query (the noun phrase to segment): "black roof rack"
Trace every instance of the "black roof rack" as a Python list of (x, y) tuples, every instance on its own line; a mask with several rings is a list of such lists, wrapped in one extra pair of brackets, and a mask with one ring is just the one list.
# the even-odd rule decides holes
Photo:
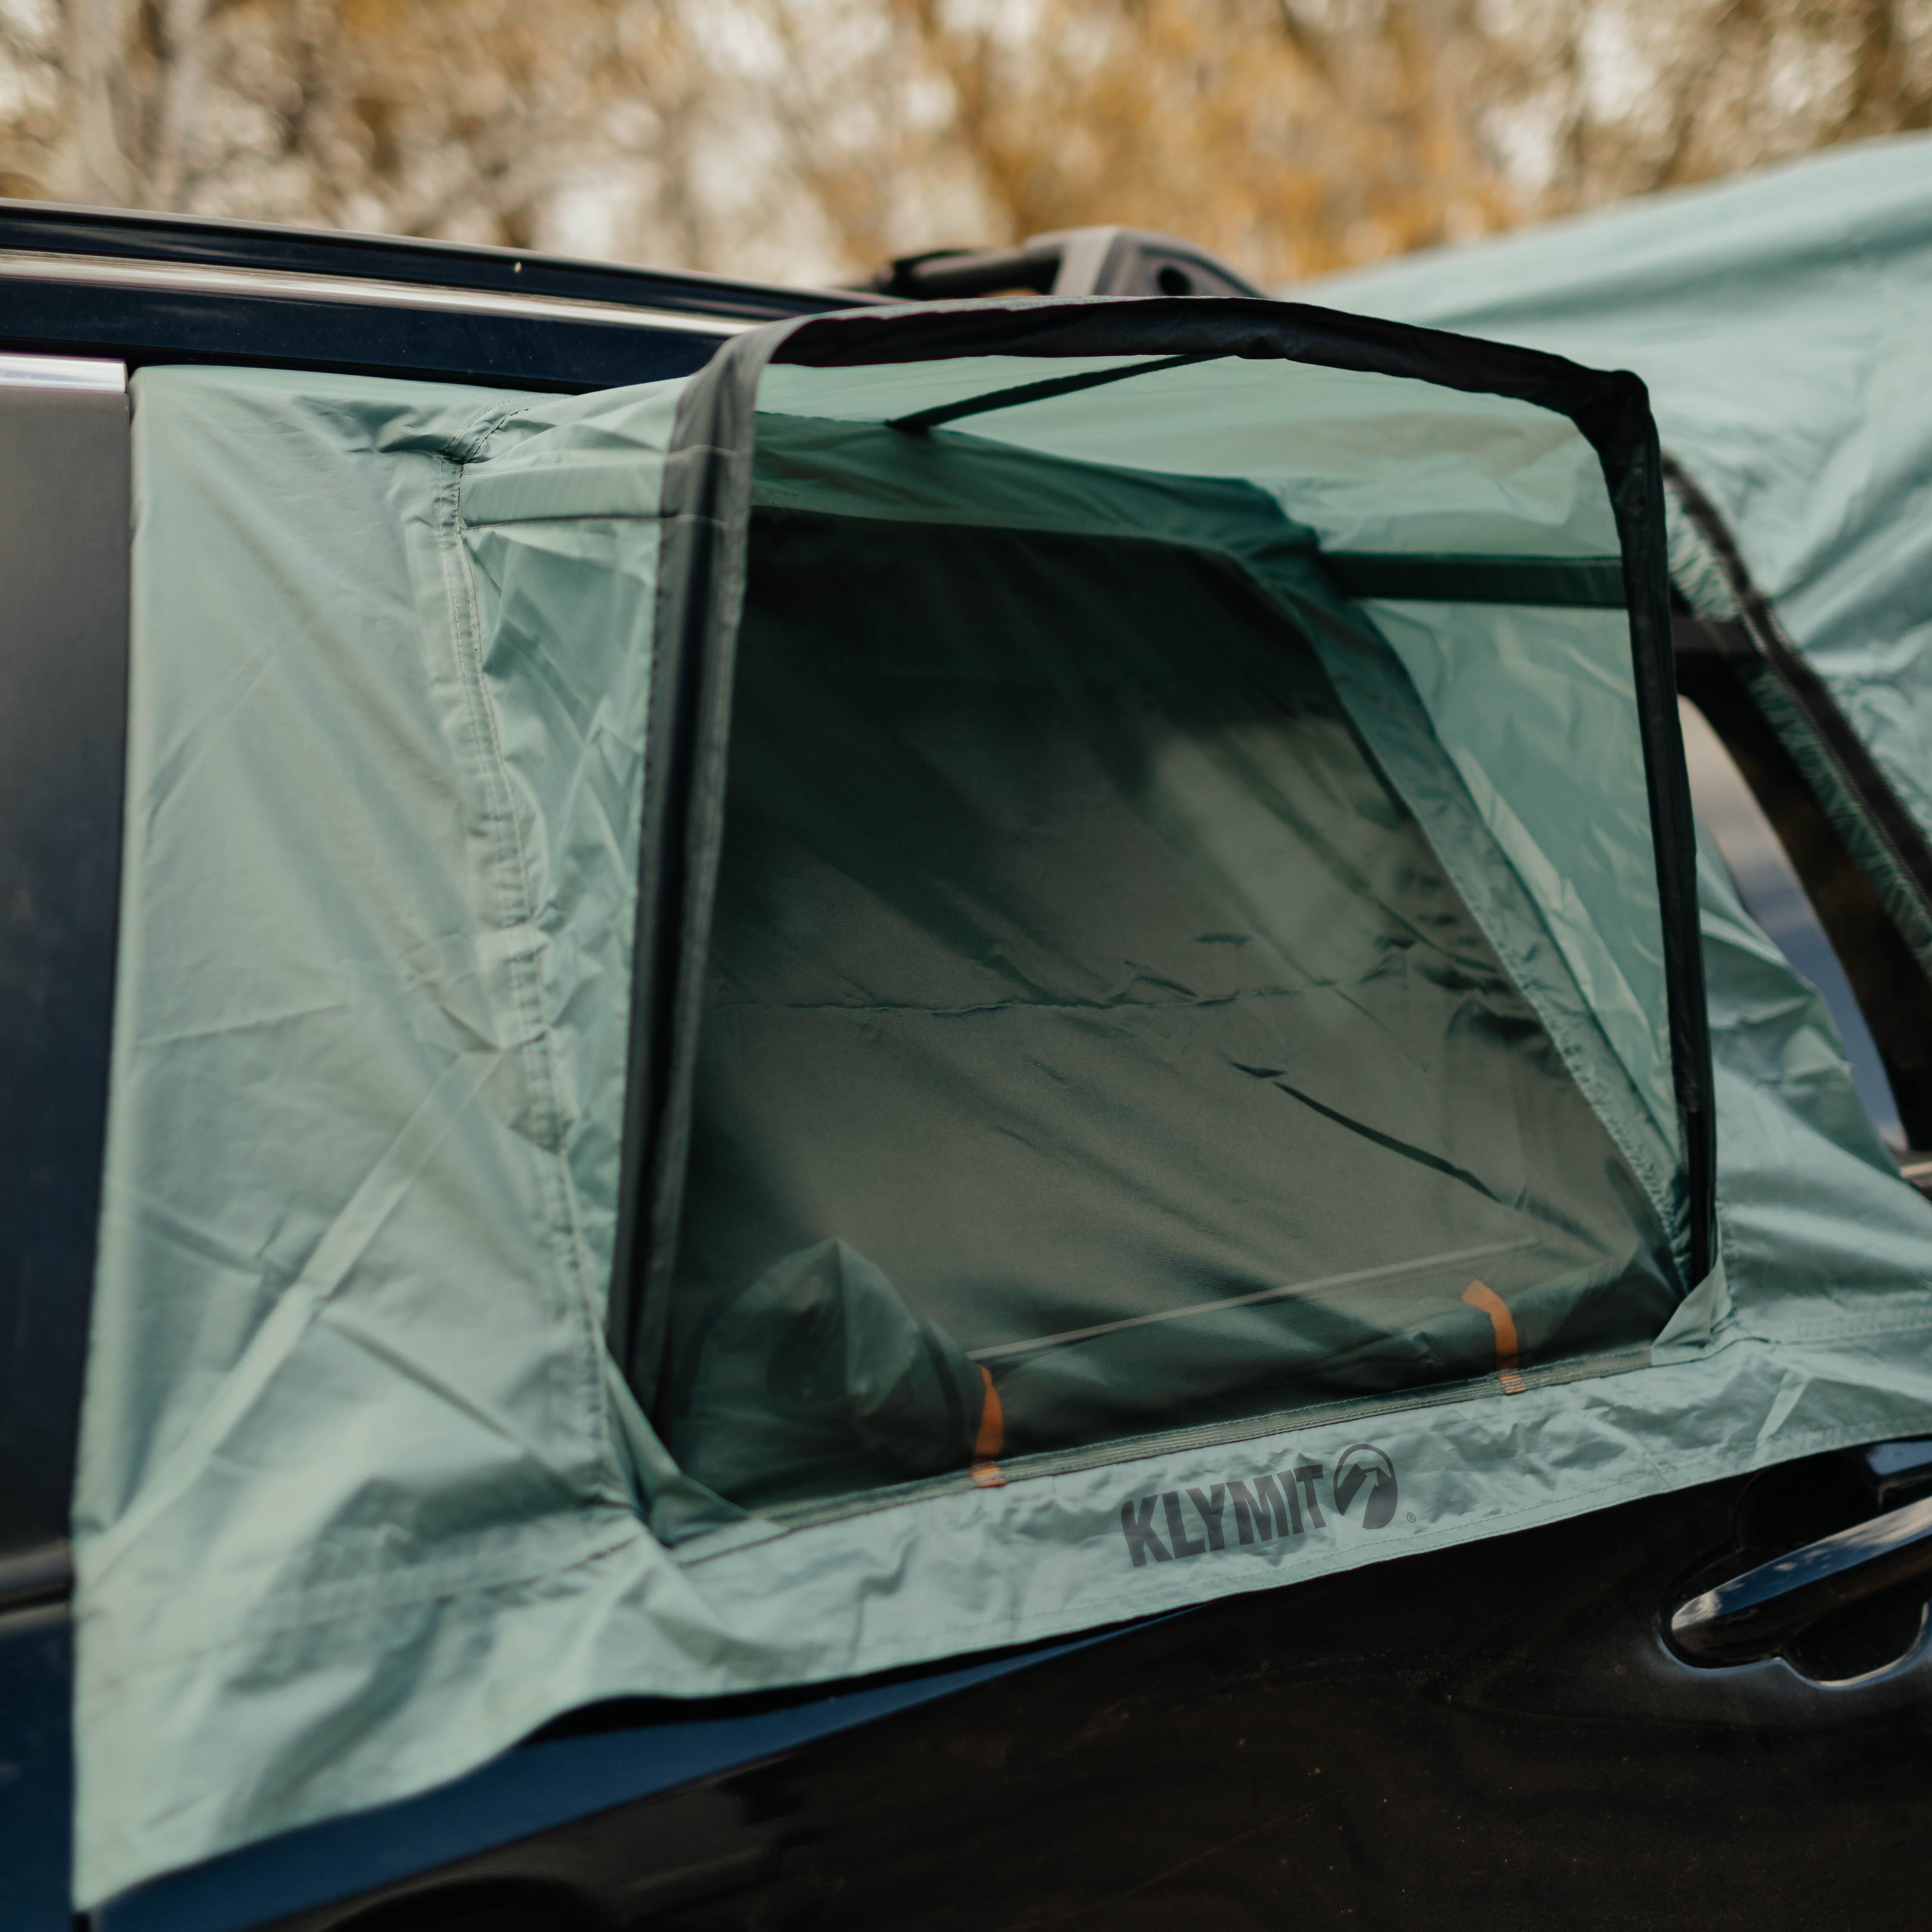
[(152, 212), (0, 199), (0, 252), (64, 254), (194, 266), (369, 278), (392, 283), (624, 305), (740, 321), (764, 322), (854, 304), (854, 292), (790, 287), (706, 274), (445, 241)]
[(723, 337), (747, 327), (877, 300), (853, 292), (800, 289), (489, 247), (121, 210), (0, 200), (0, 349), (117, 358), (130, 364), (189, 360), (392, 373), (554, 389), (596, 388), (688, 373), (706, 361)]
[(1258, 296), (1265, 292), (1205, 250), (1176, 237), (1118, 226), (1095, 226), (1041, 234), (1013, 247), (993, 250), (944, 249), (898, 258), (877, 272), (867, 286), (868, 292), (903, 300), (940, 300), (986, 296), (1020, 291), (1063, 296), (1086, 295)]

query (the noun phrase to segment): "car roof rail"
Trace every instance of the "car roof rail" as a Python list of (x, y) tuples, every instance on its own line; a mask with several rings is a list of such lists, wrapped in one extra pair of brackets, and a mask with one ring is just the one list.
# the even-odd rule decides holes
[(1058, 296), (1262, 296), (1265, 292), (1205, 250), (1179, 238), (1125, 227), (1105, 225), (1040, 234), (1012, 247), (990, 250), (944, 249), (897, 258), (878, 270), (865, 286), (867, 291), (903, 300), (937, 301), (1023, 292)]

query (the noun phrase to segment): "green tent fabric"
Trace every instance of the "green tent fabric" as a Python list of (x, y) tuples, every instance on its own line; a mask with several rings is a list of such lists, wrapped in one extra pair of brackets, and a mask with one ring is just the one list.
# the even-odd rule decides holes
[[(1907, 821), (1892, 832), (1846, 830), (1870, 872), (1905, 874), (1886, 900), (1909, 940), (1932, 966), (1931, 868), (1922, 848), (1932, 832), (1932, 138), (1919, 134), (1868, 142), (1719, 184), (1676, 191), (1510, 236), (1328, 279), (1293, 292), (1349, 310), (1531, 345), (1595, 365), (1632, 368), (1647, 383), (1665, 448), (1722, 518), (1753, 582), (1882, 774)], [(1736, 616), (1736, 596), (1681, 503), (1672, 516), (1672, 574), (1693, 610), (1715, 618)], [(1842, 778), (1827, 750), (1802, 759), (1828, 787)]]
[[(1612, 381), (1266, 305), (1041, 302), (830, 320), (742, 337), (694, 380), (568, 400), (326, 375), (158, 368), (138, 374), (128, 844), (102, 1243), (77, 1492), (77, 1896), (88, 1905), (168, 1868), (457, 1776), (564, 1710), (624, 1694), (698, 1696), (826, 1680), (1069, 1631), (1512, 1529), (1836, 1444), (1932, 1430), (1932, 1220), (1868, 1131), (1818, 1004), (1705, 868), (1702, 946), (1717, 1082), (1720, 1264), (1695, 1280), (1701, 1034), (1686, 1015), (1682, 853), (1655, 832), (1674, 796), (1645, 663), (1663, 592), (1658, 505), (1617, 496), (1572, 418), (1508, 388), (1601, 398), (1642, 481), (1644, 423)], [(1427, 1345), (1351, 1386), (1317, 1346), (1274, 1406), (1253, 1400), (1224, 1346), (1166, 1428), (1106, 1387), (1011, 1394), (1018, 1454), (991, 1443), (986, 1388), (1025, 1328), (939, 1334), (932, 1276), (791, 1222), (735, 1270), (737, 1346), (711, 1352), (677, 1315), (680, 1256), (740, 1236), (730, 1199), (792, 1202), (800, 1140), (730, 1061), (730, 987), (748, 979), (780, 1024), (810, 1025), (826, 976), (876, 964), (929, 1016), (991, 973), (1064, 992), (1123, 946), (1102, 872), (1025, 872), (1012, 818), (1043, 770), (1108, 770), (1089, 793), (1103, 854), (1160, 831), (1144, 976), (1081, 996), (1128, 1043), (1161, 1037), (1148, 998), (1274, 996), (1298, 962), (1319, 1010), (1410, 1042), (1412, 1131), (1386, 1132), (1394, 1048), (1346, 1103), (1280, 1070), (1240, 1076), (1283, 1118), (1350, 1136), (1415, 1184), (1414, 1215), (1529, 1214), (1548, 1250), (1532, 1282), (1482, 1274), (1490, 1296), (1367, 1297), (1351, 1317)], [(866, 946), (933, 884), (902, 858), (921, 771), (958, 776), (931, 830), (974, 847), (971, 904), (1015, 913), (991, 946)], [(784, 947), (744, 860), (747, 807), (795, 839), (808, 808), (824, 819), (794, 905), (819, 911), (874, 860), (870, 898)], [(1178, 1141), (1099, 1040), (1127, 1150), (1112, 1198), (1142, 1198)], [(824, 1420), (842, 1409), (826, 1480), (774, 1486), (760, 1420)], [(1275, 868), (1306, 882), (1321, 851), (1336, 916), (1298, 925), (1260, 890)], [(860, 1082), (826, 1096), (834, 1146), (887, 1156)], [(1233, 1328), (1279, 1352), (1300, 1276), (1282, 1269)], [(895, 670), (951, 680), (954, 740), (923, 728)], [(1266, 780), (1283, 802), (1238, 852), (1207, 837)], [(680, 1374), (728, 1421), (721, 1451), (680, 1439)], [(1268, 1204), (1222, 1196), (1208, 1230), (1265, 1246)], [(1210, 344), (1198, 360), (1078, 346), (1126, 330)], [(1054, 392), (919, 430), (890, 422), (1046, 383)], [(762, 1145), (763, 1196), (718, 1193), (719, 1160)], [(922, 657), (887, 622), (904, 571), (918, 578)], [(1174, 650), (1161, 598), (1228, 612)], [(1066, 922), (1055, 958), (1016, 956), (1040, 908)], [(1354, 1132), (1340, 1113), (1483, 1181), (1483, 1191)], [(895, 747), (926, 762), (882, 803), (866, 792)], [(856, 720), (872, 733), (858, 761), (814, 758)], [(1468, 1074), (1468, 1118), (1433, 1105), (1445, 1070)], [(967, 1216), (981, 1272), (1016, 1262)], [(1024, 585), (1010, 633), (974, 614)], [(1076, 758), (999, 762), (1040, 735)], [(1055, 663), (1055, 704), (1011, 696)], [(1545, 1130), (1580, 1159), (1534, 1171)], [(1316, 1025), (1274, 1042), (1319, 1061)], [(855, 656), (861, 617), (896, 651)], [(1134, 767), (1149, 734), (1185, 755)], [(1082, 614), (1112, 609), (1110, 657)]]

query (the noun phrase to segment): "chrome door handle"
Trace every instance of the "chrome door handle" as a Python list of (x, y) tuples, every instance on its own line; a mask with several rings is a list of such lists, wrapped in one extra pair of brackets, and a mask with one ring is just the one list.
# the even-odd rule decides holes
[(1670, 1640), (1685, 1655), (1700, 1663), (1715, 1664), (1762, 1658), (1775, 1651), (1784, 1639), (1826, 1612), (1862, 1600), (1910, 1576), (1932, 1570), (1932, 1498), (1894, 1510), (1804, 1546), (1685, 1601), (1670, 1618)]

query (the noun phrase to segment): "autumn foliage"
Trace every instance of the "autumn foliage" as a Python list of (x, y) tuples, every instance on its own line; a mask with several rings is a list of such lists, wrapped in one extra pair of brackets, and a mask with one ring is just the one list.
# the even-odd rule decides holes
[(508, 242), (798, 280), (849, 278), (894, 254), (947, 243), (996, 243), (1061, 226), (1113, 220), (1185, 233), (1274, 283), (1932, 119), (1932, 0), (0, 0), (0, 186), (5, 192)]

